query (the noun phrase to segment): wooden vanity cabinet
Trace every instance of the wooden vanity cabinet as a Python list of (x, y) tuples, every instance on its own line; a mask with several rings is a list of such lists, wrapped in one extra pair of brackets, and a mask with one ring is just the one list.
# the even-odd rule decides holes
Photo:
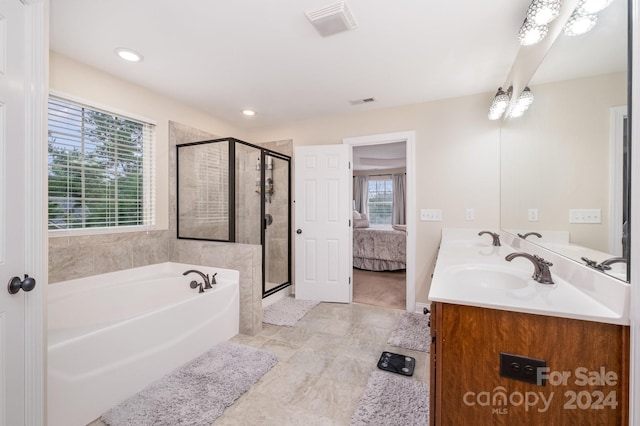
[[(629, 327), (618, 325), (435, 302), (431, 306), (431, 378), (430, 425), (628, 425)], [(541, 374), (533, 379), (546, 378), (544, 386), (500, 376), (501, 353), (528, 357), (521, 362), (506, 362), (503, 367), (507, 374)], [(531, 371), (528, 358), (545, 361), (547, 370)]]

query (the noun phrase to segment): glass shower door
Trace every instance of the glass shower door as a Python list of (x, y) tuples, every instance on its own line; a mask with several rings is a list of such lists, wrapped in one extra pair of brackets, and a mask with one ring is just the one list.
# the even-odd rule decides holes
[(286, 157), (281, 158), (274, 155), (265, 154), (264, 173), (264, 259), (264, 296), (274, 292), (281, 286), (288, 284), (290, 280), (290, 208), (289, 204), (290, 194), (289, 182), (290, 162)]

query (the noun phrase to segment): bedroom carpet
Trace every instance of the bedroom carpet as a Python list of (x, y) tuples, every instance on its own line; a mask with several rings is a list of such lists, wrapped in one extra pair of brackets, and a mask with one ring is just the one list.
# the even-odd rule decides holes
[(429, 391), (428, 384), (409, 378), (375, 370), (371, 375), (364, 394), (359, 405), (353, 415), (351, 421), (351, 426), (369, 426), (373, 425), (396, 426), (424, 426), (429, 424)]
[(176, 425), (209, 426), (222, 414), (224, 410), (243, 394), (278, 362), (276, 356), (268, 351), (230, 342), (224, 342), (217, 345), (207, 352), (175, 370), (103, 414), (102, 421), (109, 426), (172, 426)]
[(378, 272), (364, 270), (353, 268), (353, 301), (357, 303), (400, 309), (406, 309), (406, 270)]

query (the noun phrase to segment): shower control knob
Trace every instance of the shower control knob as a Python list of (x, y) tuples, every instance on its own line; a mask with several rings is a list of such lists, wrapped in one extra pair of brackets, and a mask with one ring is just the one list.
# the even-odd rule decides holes
[(302, 230), (301, 229), (297, 229), (296, 232), (297, 234), (301, 234), (302, 232)]
[(36, 281), (33, 277), (29, 277), (26, 273), (23, 281), (17, 276), (11, 278), (7, 286), (8, 291), (10, 294), (14, 294), (18, 293), (20, 289), (26, 292), (32, 291), (34, 287), (35, 289)]

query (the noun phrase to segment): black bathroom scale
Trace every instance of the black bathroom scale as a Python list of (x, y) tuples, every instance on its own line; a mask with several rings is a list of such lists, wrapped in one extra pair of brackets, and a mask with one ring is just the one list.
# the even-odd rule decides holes
[(415, 368), (415, 358), (400, 354), (388, 352), (386, 351), (382, 353), (377, 365), (379, 369), (403, 375), (408, 376), (412, 376)]

